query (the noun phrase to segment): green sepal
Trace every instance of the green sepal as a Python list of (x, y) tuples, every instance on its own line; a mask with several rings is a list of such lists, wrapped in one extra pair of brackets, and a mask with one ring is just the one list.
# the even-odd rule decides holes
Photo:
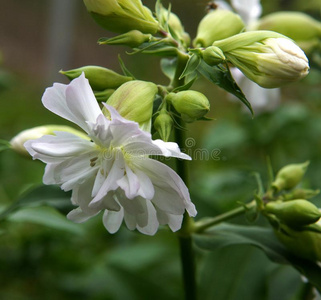
[[(174, 89), (173, 90), (172, 92), (175, 92), (182, 91), (190, 89), (195, 81), (198, 77), (196, 74), (192, 79), (187, 81), (185, 84)], [(185, 82), (186, 80), (188, 78), (185, 78)]]
[(133, 78), (134, 81), (136, 79), (134, 75), (128, 70), (123, 61), (124, 60), (122, 60), (120, 55), (118, 55), (118, 60), (120, 64), (120, 66), (124, 74), (125, 75)]
[(211, 82), (237, 97), (250, 111), (253, 117), (254, 113), (252, 107), (250, 103), (246, 98), (244, 94), (234, 80), (227, 65), (220, 64), (212, 67), (207, 65), (202, 59), (197, 69), (200, 74)]
[(196, 54), (192, 54), (189, 58), (185, 67), (182, 73), (179, 78), (180, 79), (184, 78), (184, 77), (189, 75), (195, 73), (196, 70), (200, 64), (202, 59)]
[(177, 56), (177, 48), (173, 46), (173, 44), (169, 42), (164, 39), (161, 39), (163, 40), (147, 42), (136, 48), (131, 52), (126, 54), (132, 55), (140, 53), (149, 54), (160, 56)]

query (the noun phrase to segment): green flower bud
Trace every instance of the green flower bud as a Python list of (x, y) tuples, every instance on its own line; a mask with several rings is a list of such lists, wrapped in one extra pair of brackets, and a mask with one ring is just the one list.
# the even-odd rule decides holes
[(79, 68), (66, 71), (60, 71), (60, 73), (66, 76), (71, 80), (72, 80), (80, 76), (84, 71), (85, 76), (88, 80), (93, 90), (101, 91), (107, 89), (113, 89), (117, 88), (124, 83), (134, 79), (131, 77), (121, 75), (109, 69), (97, 66), (85, 66)]
[(223, 52), (228, 61), (243, 72), (248, 78), (265, 88), (275, 88), (301, 79), (307, 75), (309, 71), (309, 67), (308, 60), (303, 51), (289, 39), (277, 33), (268, 31), (252, 31), (238, 34), (234, 36), (214, 43), (213, 45), (219, 47)]
[(214, 46), (210, 46), (201, 52), (203, 59), (208, 65), (213, 66), (218, 64), (222, 62), (226, 59), (224, 55), (224, 54), (220, 48)]
[(279, 219), (281, 223), (284, 223), (293, 228), (299, 227), (311, 224), (316, 222), (321, 218), (321, 213), (317, 207), (309, 201), (302, 199), (295, 200), (286, 202), (278, 201), (269, 202), (265, 207), (265, 212), (274, 215)]
[(210, 105), (209, 101), (206, 96), (199, 92), (190, 90), (188, 91), (183, 91), (176, 93), (171, 93), (166, 96), (166, 101), (170, 103), (181, 116), (184, 122), (192, 122), (205, 116), (205, 114), (210, 110)]
[(320, 190), (304, 189), (295, 189), (294, 191), (288, 194), (282, 195), (282, 200), (285, 201), (289, 201), (297, 199), (309, 199), (319, 194), (320, 192)]
[(183, 26), (178, 16), (171, 12), (169, 14), (167, 9), (165, 9), (162, 5), (161, 10), (161, 17), (162, 19), (160, 20), (161, 24), (168, 24), (169, 30), (174, 37), (178, 37), (181, 42), (186, 46), (190, 45), (190, 39), (189, 34), (185, 31)]
[(174, 124), (172, 117), (166, 112), (168, 111), (161, 111), (154, 121), (154, 126), (161, 138), (163, 140), (166, 142), (168, 141)]
[(301, 47), (307, 45), (315, 45), (321, 37), (321, 22), (319, 22), (308, 15), (300, 12), (277, 12), (268, 15), (260, 19), (256, 25), (256, 30), (269, 30), (277, 32), (285, 35), (297, 42), (300, 47), (306, 52), (309, 52), (313, 49)]
[(280, 191), (284, 189), (290, 189), (294, 188), (297, 184), (299, 184), (303, 177), (306, 171), (309, 164), (309, 161), (306, 162), (301, 164), (291, 164), (284, 167), (278, 172), (274, 181), (272, 184), (272, 186), (276, 191)]
[(230, 11), (226, 10), (216, 9), (218, 10), (211, 11), (203, 18), (199, 24), (197, 31), (197, 35), (192, 44), (196, 47), (207, 47), (213, 44), (213, 42), (224, 39), (239, 33), (244, 30), (245, 26), (240, 16)]
[(145, 33), (155, 34), (159, 29), (159, 25), (157, 21), (153, 16), (151, 12), (147, 7), (143, 6), (141, 0), (84, 0), (84, 4), (91, 15), (98, 24), (109, 31), (120, 33), (124, 33), (135, 29)]
[[(108, 100), (107, 104), (113, 106), (118, 111), (120, 115), (129, 120), (137, 122), (143, 130), (150, 131), (151, 127), (151, 122), (153, 107), (153, 102), (158, 91), (157, 87), (154, 83), (143, 81), (139, 81), (135, 80), (126, 83), (120, 86), (111, 96)], [(106, 109), (102, 111), (106, 114)]]
[(275, 234), (280, 241), (293, 255), (312, 261), (321, 261), (321, 234), (319, 233), (305, 230), (305, 231), (293, 229), (282, 223), (279, 230), (274, 230)]
[(99, 39), (98, 43), (101, 45), (121, 45), (128, 46), (132, 48), (138, 47), (140, 45), (151, 40), (153, 35), (149, 34), (145, 34), (137, 30), (133, 30), (126, 33), (110, 38), (103, 38)]
[(81, 132), (73, 128), (68, 126), (56, 125), (47, 125), (43, 126), (40, 126), (29, 129), (27, 129), (21, 132), (17, 135), (11, 139), (10, 143), (11, 145), (11, 149), (20, 154), (24, 156), (28, 156), (29, 157), (30, 155), (25, 148), (24, 145), (25, 142), (32, 139), (37, 139), (43, 136), (44, 135), (55, 135), (56, 130), (57, 131), (62, 131), (71, 133), (81, 137), (85, 139), (89, 139), (88, 136)]
[(107, 90), (99, 91), (95, 91), (94, 94), (98, 102), (107, 102), (107, 101), (110, 97), (115, 91), (114, 89), (105, 89)]

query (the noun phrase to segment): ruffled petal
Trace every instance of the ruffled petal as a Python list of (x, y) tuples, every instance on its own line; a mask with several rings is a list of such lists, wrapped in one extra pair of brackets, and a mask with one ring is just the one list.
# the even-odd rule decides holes
[(125, 169), (126, 173), (125, 174), (122, 178), (117, 181), (117, 183), (121, 189), (125, 192), (125, 194), (128, 199), (132, 199), (136, 197), (140, 188), (140, 183), (137, 176), (133, 172), (127, 164), (125, 162)]
[(185, 184), (179, 176), (172, 169), (165, 165), (155, 160), (146, 158), (139, 161), (139, 167), (141, 171), (148, 175), (152, 182), (154, 186), (155, 190), (155, 195), (151, 202), (155, 203), (160, 209), (172, 214), (178, 215), (183, 213), (184, 208), (186, 209), (190, 216), (195, 216), (197, 212), (194, 205), (191, 201), (188, 189)]
[(163, 225), (168, 225), (173, 232), (175, 232), (179, 230), (181, 228), (183, 219), (183, 215), (174, 215), (166, 213), (165, 212), (160, 210), (156, 208), (157, 214), (157, 218), (160, 224)]
[(116, 190), (119, 186), (116, 182), (124, 176), (124, 172), (125, 166), (124, 160), (120, 154), (118, 158), (118, 159), (113, 160), (111, 169), (109, 170), (104, 170), (106, 176), (106, 172), (108, 174), (106, 178), (90, 205), (92, 206), (96, 205), (98, 205), (94, 203), (98, 203), (102, 198), (106, 196), (109, 191), (111, 191)]

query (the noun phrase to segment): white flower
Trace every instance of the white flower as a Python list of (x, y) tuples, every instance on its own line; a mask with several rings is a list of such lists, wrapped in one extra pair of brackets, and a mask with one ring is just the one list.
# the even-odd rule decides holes
[(111, 119), (104, 117), (87, 80), (83, 74), (68, 85), (56, 83), (45, 91), (42, 100), (45, 107), (54, 113), (78, 125), (87, 133), (89, 138), (85, 139), (68, 132), (55, 132), (55, 136), (47, 135), (35, 140), (30, 140), (25, 143), (25, 147), (34, 159), (38, 159), (47, 164), (43, 180), (45, 184), (59, 184), (64, 191), (72, 190), (72, 203), (78, 207), (70, 212), (67, 217), (76, 222), (83, 222), (103, 210), (103, 224), (110, 233), (116, 232), (124, 219), (127, 226), (130, 230), (136, 229), (145, 234), (154, 235), (160, 225), (168, 224), (172, 231), (180, 229), (185, 209), (191, 217), (196, 215), (196, 210), (190, 199), (188, 190), (181, 178), (168, 166), (150, 158), (149, 155), (159, 155), (177, 157), (183, 159), (191, 159), (185, 154), (181, 153), (176, 143), (166, 143), (161, 140), (152, 141), (150, 134), (141, 130), (136, 122), (127, 120), (120, 116), (114, 108), (105, 104), (110, 113)]
[(260, 0), (232, 0), (231, 2), (233, 7), (236, 11), (242, 18), (243, 20), (246, 24), (250, 24), (252, 22), (257, 20), (260, 16), (262, 12), (262, 7), (260, 3)]

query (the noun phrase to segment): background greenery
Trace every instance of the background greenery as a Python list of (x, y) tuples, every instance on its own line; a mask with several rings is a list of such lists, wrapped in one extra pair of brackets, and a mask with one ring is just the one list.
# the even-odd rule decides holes
[[(19, 210), (0, 222), (0, 299), (13, 299), (182, 299), (183, 294), (180, 277), (180, 266), (177, 239), (164, 227), (152, 238), (122, 228), (116, 235), (109, 235), (103, 226), (99, 216), (83, 224), (74, 224), (66, 220), (65, 215), (71, 208), (69, 197), (56, 188), (44, 189), (41, 185), (44, 166), (7, 150), (0, 153), (0, 211), (18, 199), (25, 203), (38, 199), (33, 205), (20, 205)], [(197, 81), (193, 88), (204, 92), (211, 101), (211, 122), (201, 122), (189, 125), (187, 135), (196, 140), (192, 150), (204, 149), (217, 152), (217, 160), (202, 160), (197, 156), (190, 164), (191, 196), (199, 212), (197, 219), (206, 216), (213, 216), (251, 200), (256, 186), (252, 171), (259, 172), (266, 179), (266, 157), (270, 157), (275, 171), (284, 165), (310, 160), (311, 164), (305, 177), (304, 186), (310, 188), (320, 188), (321, 153), (321, 123), (320, 119), (321, 99), (321, 71), (313, 67), (310, 75), (301, 82), (282, 89), (282, 103), (276, 111), (259, 114), (252, 119), (239, 103), (231, 101), (224, 92), (202, 80)], [(120, 52), (127, 66), (138, 78), (166, 83), (165, 77), (153, 71), (158, 68), (158, 58), (141, 56), (127, 57), (122, 48), (106, 48), (96, 44), (98, 37), (110, 35), (95, 25), (81, 3), (77, 3), (74, 18), (73, 38), (69, 41), (71, 54), (65, 65), (53, 64), (53, 68), (47, 69), (51, 58), (49, 54), (51, 1), (11, 0), (2, 3), (3, 18), (0, 18), (0, 50), (4, 56), (0, 72), (0, 138), (9, 140), (21, 130), (44, 124), (68, 124), (45, 109), (41, 104), (40, 99), (45, 87), (52, 85), (52, 80), (67, 82), (58, 73), (60, 68), (66, 69), (91, 64), (99, 64), (119, 71), (116, 53)], [(298, 272), (288, 266), (272, 263), (261, 251), (249, 246), (233, 246), (211, 252), (198, 249), (197, 254), (201, 299), (231, 299), (299, 300), (305, 287)], [(181, 17), (187, 30), (193, 37), (207, 1), (178, 1), (173, 1), (173, 10)], [(264, 13), (281, 10), (298, 10), (307, 12), (320, 20), (320, 6), (318, 1), (263, 1)], [(238, 217), (233, 223), (250, 224), (244, 217)], [(255, 224), (264, 226), (266, 221), (259, 219)], [(317, 197), (313, 201), (321, 206), (321, 197)], [(144, 2), (152, 8), (154, 0)]]

